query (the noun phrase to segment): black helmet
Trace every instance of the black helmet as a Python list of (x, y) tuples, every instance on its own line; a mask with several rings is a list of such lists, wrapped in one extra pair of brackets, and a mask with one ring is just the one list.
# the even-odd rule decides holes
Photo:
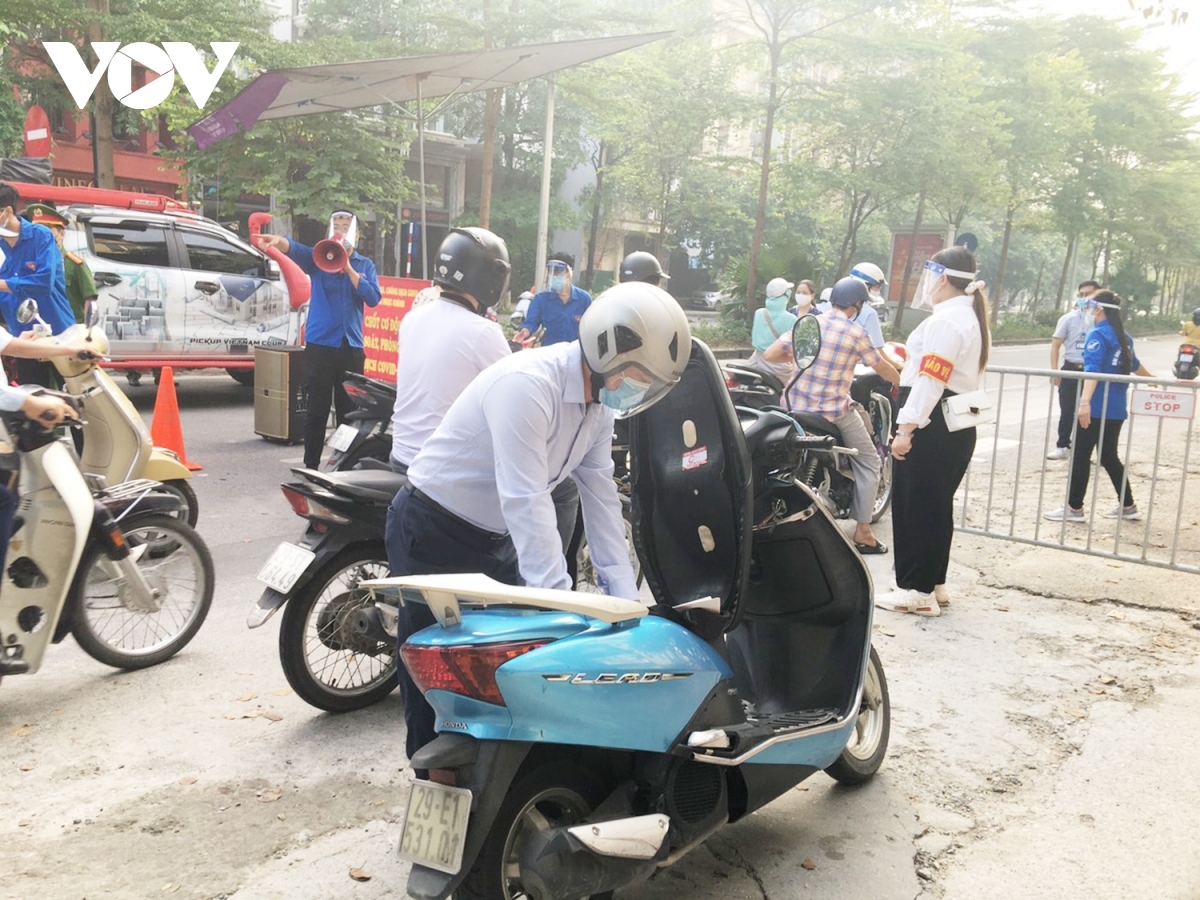
[(1198, 308), (1193, 311), (1192, 316), (1192, 321), (1194, 325), (1200, 326), (1200, 308)]
[(653, 254), (643, 251), (637, 251), (627, 255), (621, 265), (619, 282), (644, 282), (661, 286), (662, 282), (669, 280), (669, 276), (664, 272), (658, 260)]
[(834, 307), (847, 308), (869, 302), (869, 294), (866, 284), (856, 276), (847, 276), (837, 281), (832, 289), (829, 300)]
[(470, 295), (479, 303), (481, 310), (496, 304), (507, 287), (511, 269), (506, 243), (489, 230), (476, 227), (452, 228), (439, 247), (435, 261), (433, 283), (447, 290)]

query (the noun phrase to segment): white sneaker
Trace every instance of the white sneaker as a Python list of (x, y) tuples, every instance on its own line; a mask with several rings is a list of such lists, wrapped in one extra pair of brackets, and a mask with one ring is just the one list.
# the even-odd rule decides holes
[(1046, 455), (1046, 459), (1051, 460), (1062, 460), (1066, 459), (1070, 456), (1070, 452), (1069, 448), (1057, 447)]
[(1067, 506), (1044, 514), (1044, 518), (1053, 521), (1063, 521), (1064, 519), (1069, 522), (1085, 522), (1086, 518), (1082, 509), (1077, 509)]
[(1108, 512), (1102, 513), (1105, 518), (1115, 519), (1119, 518), (1130, 521), (1135, 521), (1140, 520), (1142, 516), (1136, 505), (1124, 506), (1119, 504)]
[(874, 599), (874, 605), (882, 609), (903, 613), (909, 613), (927, 617), (940, 617), (941, 611), (938, 601), (933, 594), (912, 590), (897, 589), (883, 594), (876, 595)]
[(947, 590), (945, 584), (935, 585), (934, 596), (940, 607), (949, 607), (951, 604), (951, 600)]

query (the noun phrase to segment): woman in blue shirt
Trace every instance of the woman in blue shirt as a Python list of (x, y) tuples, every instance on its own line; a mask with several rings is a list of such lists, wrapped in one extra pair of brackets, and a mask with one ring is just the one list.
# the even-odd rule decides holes
[[(1073, 448), (1067, 507), (1045, 514), (1050, 520), (1086, 521), (1083, 508), (1090, 475), (1092, 452), (1100, 446), (1100, 464), (1108, 474), (1119, 499), (1118, 505), (1103, 516), (1131, 520), (1142, 518), (1126, 479), (1125, 467), (1118, 455), (1118, 443), (1123, 424), (1127, 417), (1127, 384), (1084, 380), (1078, 412), (1078, 427)], [(1122, 297), (1109, 290), (1101, 290), (1088, 297), (1086, 308), (1093, 316), (1093, 326), (1084, 341), (1084, 371), (1108, 374), (1151, 376), (1134, 354), (1132, 338), (1126, 334), (1121, 313)]]

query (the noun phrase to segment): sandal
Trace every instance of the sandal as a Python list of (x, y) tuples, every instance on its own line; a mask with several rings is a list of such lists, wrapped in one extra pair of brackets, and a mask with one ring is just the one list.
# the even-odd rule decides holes
[(862, 555), (883, 555), (889, 552), (887, 546), (878, 540), (873, 544), (866, 544), (855, 542), (854, 545), (856, 550)]

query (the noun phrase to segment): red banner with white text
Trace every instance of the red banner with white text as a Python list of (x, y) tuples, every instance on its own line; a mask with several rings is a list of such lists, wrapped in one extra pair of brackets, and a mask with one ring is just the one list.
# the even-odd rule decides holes
[(431, 282), (417, 279), (379, 276), (382, 299), (377, 307), (364, 309), (363, 342), (365, 358), (364, 374), (379, 380), (396, 383), (398, 330), (403, 317), (411, 309), (417, 293), (427, 287), (431, 286)]

